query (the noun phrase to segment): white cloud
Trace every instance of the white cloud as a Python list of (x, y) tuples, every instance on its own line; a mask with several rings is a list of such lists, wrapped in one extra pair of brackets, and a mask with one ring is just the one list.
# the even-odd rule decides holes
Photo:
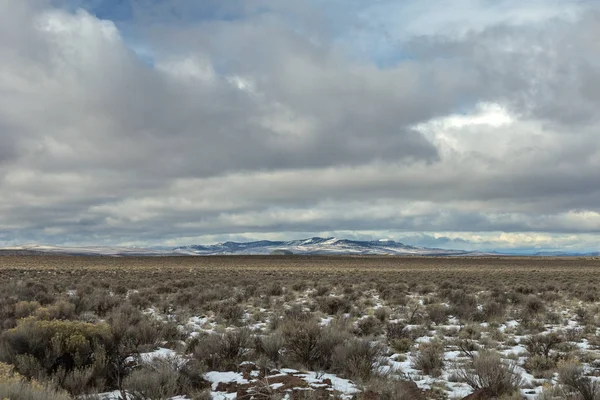
[[(345, 27), (329, 21), (327, 12), (307, 4), (278, 6), (263, 14), (241, 9), (239, 19), (144, 25), (145, 20), (134, 21), (127, 28), (135, 33), (135, 46), (117, 23), (99, 19), (83, 10), (72, 13), (43, 4), (8, 0), (0, 22), (0, 242), (172, 243), (223, 238), (267, 238), (327, 234), (339, 236), (404, 238), (411, 235), (422, 243), (487, 247), (540, 247), (589, 245), (600, 231), (600, 153), (597, 142), (600, 76), (591, 66), (596, 62), (598, 8), (579, 2), (502, 2), (460, 1), (449, 11), (437, 2), (380, 3), (357, 7), (384, 25), (400, 15), (416, 22), (400, 27), (401, 47), (389, 46), (395, 61), (382, 67), (379, 58), (357, 59), (348, 54), (348, 41), (359, 29), (387, 41), (382, 32), (354, 24), (356, 18), (343, 17)], [(455, 35), (458, 26), (468, 28), (469, 34)], [(301, 19), (291, 27), (288, 12)], [(151, 64), (139, 58), (151, 54)]]

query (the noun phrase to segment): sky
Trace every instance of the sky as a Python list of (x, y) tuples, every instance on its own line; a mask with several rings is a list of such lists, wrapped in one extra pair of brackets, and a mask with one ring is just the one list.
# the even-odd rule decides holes
[(25, 244), (154, 246), (329, 236), (358, 239), (393, 239), (414, 245), (472, 249), (600, 250), (600, 0), (201, 0), (0, 0), (0, 246)]

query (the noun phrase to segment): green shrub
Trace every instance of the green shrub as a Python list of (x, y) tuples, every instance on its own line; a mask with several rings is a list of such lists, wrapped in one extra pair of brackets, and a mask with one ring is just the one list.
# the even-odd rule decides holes
[[(62, 367), (68, 369), (85, 366), (92, 364), (92, 356), (96, 348), (105, 344), (111, 340), (110, 326), (105, 323), (93, 324), (77, 321), (65, 321), (59, 320), (41, 321), (31, 317), (19, 320), (17, 327), (4, 332), (0, 336), (0, 345), (2, 349), (0, 356), (1, 360), (21, 367), (25, 369), (24, 365), (31, 365), (35, 361), (40, 369), (48, 373)], [(18, 371), (29, 377), (34, 372), (27, 367), (28, 371)]]
[(75, 318), (75, 305), (67, 301), (63, 300), (60, 300), (55, 303), (46, 307), (41, 307), (36, 309), (35, 314), (36, 318), (41, 319), (47, 320), (62, 319), (71, 319)]
[(66, 393), (54, 390), (54, 389), (37, 384), (24, 381), (19, 381), (14, 380), (10, 381), (0, 381), (0, 399), (19, 400), (72, 400)]
[(38, 309), (41, 307), (40, 303), (36, 301), (21, 301), (16, 303), (14, 307), (15, 308), (14, 313), (15, 317), (19, 319), (27, 317), (31, 315)]

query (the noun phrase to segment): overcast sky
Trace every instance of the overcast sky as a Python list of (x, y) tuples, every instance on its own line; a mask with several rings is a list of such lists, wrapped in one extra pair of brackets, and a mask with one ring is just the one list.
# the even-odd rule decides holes
[(411, 244), (461, 248), (520, 248), (600, 250), (600, 7), (600, 1), (590, 0), (99, 0), (0, 0), (0, 245), (32, 243), (83, 245), (174, 245), (234, 240), (299, 238), (321, 235), (355, 238), (392, 238)]

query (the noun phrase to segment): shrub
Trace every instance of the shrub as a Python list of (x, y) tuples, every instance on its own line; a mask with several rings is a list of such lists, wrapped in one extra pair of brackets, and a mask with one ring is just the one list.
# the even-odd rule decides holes
[(35, 316), (39, 319), (49, 320), (60, 319), (71, 319), (75, 317), (75, 305), (71, 303), (64, 300), (60, 300), (55, 303), (46, 307), (42, 307), (38, 308), (35, 312)]
[(469, 324), (461, 328), (458, 335), (460, 339), (462, 339), (477, 340), (481, 338), (481, 326), (479, 325), (473, 324)]
[(531, 355), (535, 355), (542, 356), (548, 359), (552, 349), (564, 342), (564, 337), (560, 334), (556, 332), (549, 332), (551, 333), (533, 335), (525, 339), (524, 343), (527, 350)]
[(516, 370), (516, 364), (505, 364), (497, 353), (484, 350), (474, 357), (467, 366), (458, 370), (457, 373), (461, 380), (465, 382), (475, 390), (482, 389), (491, 397), (499, 397), (504, 395), (508, 395), (516, 391), (522, 383), (522, 379), (520, 375)]
[(267, 287), (266, 293), (271, 296), (279, 296), (283, 295), (283, 288), (281, 284), (277, 282), (272, 282), (268, 288)]
[(502, 320), (505, 316), (506, 308), (505, 304), (495, 299), (491, 299), (482, 304), (481, 319), (484, 321)]
[(385, 351), (384, 347), (376, 343), (372, 343), (368, 340), (364, 339), (352, 339), (343, 344), (337, 346), (333, 353), (332, 364), (335, 371), (348, 378), (362, 382), (365, 382), (373, 376), (377, 374), (379, 368), (383, 363)]
[(559, 369), (559, 382), (567, 387), (571, 391), (579, 394), (582, 400), (598, 400), (600, 397), (600, 382), (594, 381), (590, 378), (584, 375), (583, 368), (579, 365), (569, 363), (562, 365)]
[(358, 320), (356, 324), (356, 331), (355, 333), (359, 336), (368, 336), (380, 334), (382, 329), (381, 324), (379, 320), (373, 316), (369, 316)]
[(396, 339), (407, 338), (408, 336), (408, 331), (405, 324), (397, 322), (392, 323), (388, 323), (386, 326), (386, 336), (388, 341), (392, 341)]
[(467, 294), (462, 290), (454, 290), (448, 295), (448, 299), (450, 304), (450, 308), (447, 312), (451, 315), (453, 315), (463, 320), (468, 321), (473, 319), (477, 312), (477, 299), (472, 295)]
[(59, 320), (47, 321), (40, 321), (30, 317), (19, 321), (17, 327), (0, 334), (0, 345), (3, 350), (0, 354), (2, 360), (16, 365), (19, 371), (28, 377), (33, 377), (35, 368), (40, 373), (50, 373), (62, 368), (69, 371), (75, 368), (87, 366), (92, 364), (95, 349), (106, 344), (110, 341), (110, 328), (106, 323), (92, 324), (76, 321), (63, 321)]
[(227, 322), (227, 324), (238, 325), (244, 316), (244, 309), (240, 305), (233, 301), (225, 301), (220, 304), (217, 310), (217, 314)]
[(25, 381), (12, 380), (8, 381), (0, 381), (0, 399), (21, 400), (70, 400), (71, 398), (66, 393), (54, 390), (54, 389), (37, 384)]
[(523, 311), (526, 316), (533, 316), (544, 313), (546, 311), (546, 307), (543, 301), (539, 297), (532, 295), (527, 298)]
[(245, 356), (250, 352), (251, 340), (250, 330), (244, 329), (234, 331), (230, 331), (223, 334), (209, 334), (196, 337), (190, 347), (196, 359), (201, 362), (205, 363), (208, 368), (212, 370), (224, 371), (237, 369), (238, 364), (245, 360)]
[(457, 339), (454, 343), (460, 351), (462, 351), (467, 357), (471, 358), (471, 359), (475, 357), (475, 352), (479, 351), (480, 346), (476, 343), (478, 342), (468, 339)]
[(286, 319), (289, 319), (299, 321), (305, 321), (311, 318), (310, 312), (305, 312), (302, 304), (293, 304), (292, 306), (284, 311), (284, 315)]
[(391, 312), (389, 308), (387, 307), (380, 307), (376, 309), (375, 308), (374, 315), (381, 323), (383, 323), (388, 319)]
[(413, 300), (408, 302), (404, 309), (406, 315), (406, 319), (409, 324), (413, 324), (420, 323), (424, 318), (423, 306), (417, 301)]
[(556, 366), (556, 362), (553, 360), (540, 355), (535, 355), (528, 357), (524, 364), (524, 368), (529, 372), (533, 374), (537, 378), (546, 376), (543, 373), (552, 369)]
[(36, 301), (21, 301), (15, 304), (15, 309), (14, 313), (16, 318), (22, 318), (27, 317), (33, 314), (37, 309), (41, 307), (40, 303)]
[(284, 323), (281, 328), (285, 343), (285, 348), (293, 360), (313, 369), (317, 368), (326, 369), (330, 367), (332, 354), (334, 349), (338, 344), (343, 343), (347, 336), (346, 332), (333, 325), (323, 328), (314, 319), (300, 323), (293, 323), (290, 321)]
[(155, 320), (150, 317), (143, 314), (136, 308), (126, 303), (111, 311), (107, 320), (110, 325), (110, 331), (112, 335), (112, 340), (105, 346), (101, 355), (104, 360), (105, 367), (103, 373), (107, 380), (108, 386), (115, 386), (121, 391), (123, 379), (128, 373), (130, 369), (130, 357), (138, 353), (143, 350), (149, 350), (155, 348), (162, 338), (163, 323)]
[(280, 366), (283, 354), (283, 350), (285, 343), (284, 337), (280, 332), (275, 332), (267, 336), (255, 336), (255, 348), (258, 354), (262, 354), (266, 356), (270, 361), (274, 363), (276, 367)]
[(330, 315), (334, 315), (340, 313), (346, 313), (350, 312), (351, 305), (348, 299), (344, 297), (332, 296), (323, 297), (318, 300), (321, 311), (325, 313)]
[(301, 280), (302, 281), (295, 281), (292, 285), (292, 290), (299, 292), (306, 290), (307, 286), (307, 284), (305, 281)]
[(114, 296), (106, 290), (96, 289), (92, 293), (83, 295), (77, 290), (77, 296), (71, 298), (75, 303), (77, 313), (81, 313), (85, 311), (92, 311), (100, 316), (105, 316), (112, 310), (122, 304), (123, 300), (120, 296)]
[(34, 381), (25, 381), (21, 375), (13, 371), (12, 367), (4, 363), (0, 363), (0, 399), (21, 400), (70, 400), (70, 398), (65, 392), (54, 389), (48, 386), (44, 386)]
[(438, 377), (441, 373), (442, 369), (444, 366), (444, 346), (442, 342), (438, 340), (432, 340), (431, 342), (423, 343), (419, 345), (417, 354), (413, 357), (413, 367), (425, 373), (434, 377)]
[(177, 370), (177, 365), (164, 360), (157, 360), (150, 364), (143, 365), (139, 368), (134, 370), (125, 378), (123, 386), (134, 400), (158, 399), (166, 399), (182, 393), (183, 389), (180, 384), (180, 376)]
[(447, 319), (447, 310), (445, 306), (441, 304), (430, 304), (426, 306), (426, 310), (429, 320), (437, 325), (444, 323)]
[(405, 353), (409, 351), (412, 347), (414, 342), (409, 338), (400, 338), (398, 339), (393, 339), (390, 343), (390, 347), (395, 351), (399, 353)]

